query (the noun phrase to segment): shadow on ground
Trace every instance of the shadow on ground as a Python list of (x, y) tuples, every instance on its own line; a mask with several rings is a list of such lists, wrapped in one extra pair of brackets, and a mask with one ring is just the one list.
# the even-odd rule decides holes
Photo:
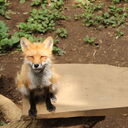
[(94, 117), (81, 117), (67, 118), (51, 119), (36, 120), (32, 120), (31, 124), (33, 124), (33, 121), (35, 125), (36, 123), (37, 128), (40, 127), (45, 128), (60, 127), (73, 128), (71, 127), (75, 128), (79, 128), (77, 127), (82, 128), (93, 128), (93, 126), (99, 122), (105, 119), (105, 116), (98, 116)]

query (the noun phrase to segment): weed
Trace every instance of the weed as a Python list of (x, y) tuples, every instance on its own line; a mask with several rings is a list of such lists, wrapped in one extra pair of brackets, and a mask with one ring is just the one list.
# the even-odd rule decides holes
[[(35, 9), (35, 7), (32, 11), (31, 10), (30, 17), (28, 17), (26, 24), (25, 22), (21, 22), (18, 26), (21, 31), (20, 34), (18, 31), (18, 37), (22, 37), (23, 36), (29, 39), (30, 40), (40, 40), (39, 38), (35, 38), (32, 34), (32, 33), (36, 33), (40, 34), (41, 33), (45, 33), (49, 31), (55, 31), (56, 21), (65, 19), (66, 17), (62, 15), (62, 7), (64, 4), (63, 0), (58, 0), (55, 2), (51, 1), (51, 5), (48, 9), (46, 6), (47, 2), (47, 0), (41, 1), (43, 0), (33, 0), (31, 4), (33, 6), (37, 6), (41, 5), (41, 8), (39, 9)], [(53, 51), (53, 53), (60, 55), (62, 55), (64, 54), (63, 50), (62, 50), (56, 46), (57, 41), (58, 42), (57, 40), (54, 44)], [(66, 35), (65, 32), (63, 36), (63, 34), (64, 33), (60, 34), (64, 37)], [(17, 35), (16, 33), (15, 35)], [(33, 36), (30, 36), (31, 35)]]
[[(43, 0), (32, 0), (31, 6), (40, 6), (39, 9), (35, 8), (31, 11), (30, 16), (27, 20), (26, 22), (21, 22), (18, 26), (20, 30), (20, 32), (16, 32), (12, 35), (8, 34), (9, 30), (5, 23), (1, 21), (0, 22), (0, 53), (1, 53), (13, 50), (15, 48), (20, 48), (19, 41), (21, 37), (25, 37), (31, 41), (32, 42), (41, 42), (45, 39), (39, 37), (35, 37), (33, 33), (39, 34), (42, 33), (46, 33), (46, 32), (55, 30), (56, 21), (60, 20), (65, 19), (65, 16), (62, 15), (62, 11), (61, 7), (64, 5), (63, 0), (59, 0), (56, 2), (52, 2), (51, 7), (47, 8), (46, 6), (47, 0), (41, 1)], [(57, 47), (57, 42), (58, 44), (59, 40), (55, 40), (54, 46), (53, 49), (53, 53), (60, 55), (63, 55), (64, 53), (65, 52), (61, 49)], [(23, 3), (27, 0), (20, 0), (21, 3)], [(2, 1), (4, 0), (0, 0), (0, 2)]]
[(60, 41), (61, 40), (55, 39), (54, 42), (54, 44), (58, 44)]
[(0, 122), (0, 126), (2, 126), (6, 124), (5, 122), (1, 121)]
[(27, 1), (25, 0), (19, 0), (21, 4), (22, 3), (25, 3)]
[(95, 43), (96, 38), (87, 36), (83, 39), (85, 43), (91, 44), (91, 45)]
[(112, 0), (113, 3), (120, 3), (122, 1), (120, 0)]
[[(59, 9), (60, 10), (64, 5), (64, 4), (63, 0), (58, 0), (54, 2), (54, 0), (53, 1), (51, 0), (50, 7), (50, 8)], [(45, 7), (47, 3), (48, 5), (47, 1), (48, 2), (47, 0), (32, 0), (31, 6), (36, 6), (43, 5), (41, 6), (45, 5)]]
[(3, 17), (8, 18), (7, 13), (6, 15), (7, 11), (7, 8), (9, 4), (6, 0), (0, 0), (0, 15), (5, 16)]
[(56, 46), (53, 46), (53, 53), (58, 55), (61, 56), (65, 54), (65, 52), (61, 49)]
[(0, 53), (5, 52), (7, 50), (13, 49), (12, 48), (19, 40), (20, 39), (14, 36), (9, 37), (11, 36), (8, 34), (8, 32), (9, 30), (5, 23), (2, 21), (0, 21)]
[(61, 10), (59, 9), (63, 9), (61, 8), (65, 5), (64, 4), (63, 0), (57, 0), (56, 2), (52, 2), (51, 4), (51, 8), (57, 9)]
[(41, 5), (41, 0), (32, 0), (31, 6), (37, 6)]
[(66, 38), (68, 35), (68, 33), (66, 29), (64, 28), (59, 28), (55, 31), (58, 36), (62, 38)]
[[(84, 9), (85, 9), (83, 14), (76, 16), (75, 17), (76, 21), (77, 20), (81, 18), (83, 19), (85, 25), (89, 27), (94, 26), (94, 27), (98, 27), (102, 25), (102, 26), (106, 27), (110, 26), (115, 27), (117, 27), (123, 24), (125, 24), (128, 17), (128, 14), (126, 8), (119, 8), (115, 6), (117, 5), (110, 5), (104, 13), (103, 6), (105, 4), (100, 4), (96, 5), (95, 3), (91, 3), (88, 5), (84, 5)], [(100, 12), (98, 11), (101, 10)]]
[(13, 36), (14, 37), (16, 37), (20, 39), (21, 37), (25, 37), (26, 38), (32, 42), (42, 42), (44, 39), (40, 37), (36, 37), (32, 34), (27, 33), (23, 32), (15, 32)]
[(120, 37), (124, 36), (124, 32), (119, 31), (121, 30), (116, 30), (115, 33), (116, 39), (120, 38)]
[(3, 39), (7, 37), (8, 36), (7, 31), (8, 33), (8, 28), (3, 21), (0, 21), (0, 39)]
[(113, 0), (111, 1), (115, 4), (118, 4), (122, 1), (128, 2), (128, 0)]
[[(21, 37), (25, 37), (31, 41), (32, 42), (43, 42), (44, 38), (38, 37), (36, 37), (32, 34), (27, 33), (23, 32), (15, 32), (12, 36), (8, 34), (9, 30), (5, 23), (2, 21), (0, 21), (0, 53), (2, 53), (10, 51), (14, 48), (16, 49), (17, 48), (19, 49), (20, 48), (19, 41)], [(63, 55), (64, 54), (63, 50), (57, 47), (56, 45), (59, 41), (60, 40), (55, 40), (55, 44), (53, 48), (53, 53), (60, 55)]]
[(43, 5), (41, 9), (33, 9), (31, 13), (31, 16), (27, 19), (27, 23), (20, 23), (18, 27), (20, 28), (20, 30), (30, 33), (36, 32), (41, 33), (45, 33), (49, 31), (50, 30), (55, 30), (56, 21), (59, 20), (65, 19), (65, 17), (61, 15), (60, 11), (56, 9), (52, 9), (52, 8), (49, 9), (44, 6)]

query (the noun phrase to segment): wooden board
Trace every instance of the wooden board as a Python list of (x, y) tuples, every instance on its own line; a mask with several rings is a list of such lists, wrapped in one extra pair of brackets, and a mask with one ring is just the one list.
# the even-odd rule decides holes
[[(58, 85), (59, 91), (57, 95), (57, 101), (55, 104), (56, 108), (56, 112), (48, 112), (46, 109), (45, 105), (41, 104), (39, 104), (37, 108), (38, 112), (37, 118), (62, 118), (66, 117), (85, 116), (100, 116), (105, 115), (120, 114), (124, 114), (128, 113), (128, 68), (124, 68), (116, 67), (108, 65), (85, 64), (57, 64), (56, 63), (55, 68), (60, 77)], [(27, 117), (29, 106), (29, 102), (25, 99), (23, 99), (23, 115)]]

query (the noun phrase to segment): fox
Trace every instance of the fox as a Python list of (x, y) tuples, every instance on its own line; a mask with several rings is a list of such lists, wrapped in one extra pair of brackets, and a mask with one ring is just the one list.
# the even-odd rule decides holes
[(37, 104), (39, 100), (41, 100), (45, 102), (47, 110), (50, 112), (53, 111), (55, 111), (56, 107), (52, 104), (52, 101), (56, 100), (56, 96), (58, 89), (57, 90), (58, 75), (55, 71), (53, 67), (52, 61), (53, 55), (52, 56), (53, 44), (53, 38), (50, 36), (49, 36), (42, 42), (30, 42), (27, 38), (23, 37), (20, 40), (21, 49), (24, 57), (24, 61), (21, 67), (21, 70), (17, 73), (16, 82), (17, 87), (20, 93), (27, 98), (28, 98), (30, 106), (28, 113), (29, 116), (36, 116), (37, 114), (36, 104)]

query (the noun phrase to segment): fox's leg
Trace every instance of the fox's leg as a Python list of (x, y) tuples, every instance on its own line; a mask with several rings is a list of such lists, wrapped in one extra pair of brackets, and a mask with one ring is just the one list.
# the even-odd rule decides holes
[(51, 99), (51, 100), (55, 102), (56, 100), (55, 94), (57, 93), (57, 89), (56, 84), (51, 83), (51, 80), (50, 82), (48, 78), (47, 80), (45, 79), (44, 83), (45, 81), (45, 87), (48, 88), (49, 92), (49, 96)]
[(55, 102), (57, 99), (55, 95), (57, 92), (57, 88), (55, 84), (51, 84), (49, 87), (49, 94), (52, 101)]
[(50, 99), (51, 99), (54, 103), (57, 99), (54, 93), (49, 92)]
[(51, 103), (51, 92), (50, 94), (49, 89), (47, 89), (46, 94), (45, 100), (47, 109), (49, 111), (55, 111), (56, 107)]
[(36, 99), (34, 93), (34, 91), (31, 91), (30, 94), (29, 99), (30, 107), (29, 112), (29, 116), (36, 116), (37, 112), (36, 105)]

